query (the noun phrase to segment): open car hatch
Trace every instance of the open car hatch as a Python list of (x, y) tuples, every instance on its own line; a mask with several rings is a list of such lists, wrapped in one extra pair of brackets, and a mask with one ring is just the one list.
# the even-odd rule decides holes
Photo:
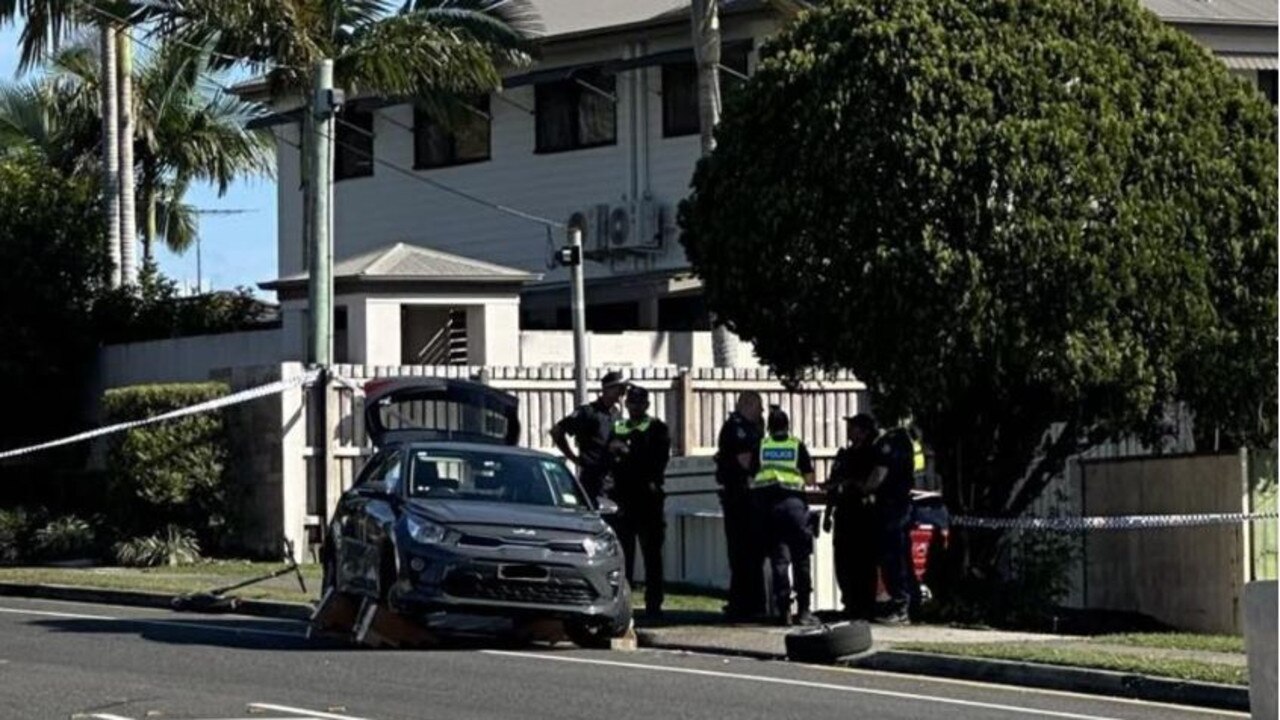
[(464, 380), (437, 378), (372, 379), (365, 386), (365, 429), (375, 446), (398, 442), (437, 441), (479, 442), (514, 445), (519, 441), (518, 400), (513, 396), (482, 384)]

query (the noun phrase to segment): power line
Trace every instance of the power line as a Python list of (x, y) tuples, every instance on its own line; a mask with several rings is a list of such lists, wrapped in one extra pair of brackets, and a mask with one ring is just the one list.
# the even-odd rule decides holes
[[(411, 179), (493, 210), (531, 221), (550, 228), (559, 229), (566, 229), (566, 224), (494, 202), (451, 186), (420, 174), (411, 169), (376, 156), (372, 153), (333, 137), (335, 144), (370, 161)], [(336, 122), (361, 133), (367, 132), (364, 129), (339, 117), (335, 117)], [(321, 138), (329, 139), (329, 137), (318, 129), (314, 130)]]
[[(483, 206), (492, 210), (537, 223), (549, 228), (564, 229), (565, 224), (491, 201), (419, 174), (412, 170), (365, 152), (361, 149), (320, 132), (318, 128), (313, 130), (318, 136), (332, 140), (346, 149), (402, 175), (441, 191)], [(78, 4), (105, 17), (127, 25), (119, 30), (141, 46), (153, 52), (159, 51), (156, 46), (140, 39), (132, 32), (126, 19), (93, 6), (82, 0), (73, 0)], [(235, 94), (234, 90), (204, 70), (196, 73), (210, 81), (215, 87), (230, 94)], [(243, 58), (217, 53), (193, 44), (176, 41), (181, 45), (237, 62), (244, 62)], [(337, 122), (363, 133), (364, 129), (338, 117), (334, 117)], [(412, 128), (396, 121), (391, 122), (412, 132)], [(272, 130), (272, 135), (278, 139), (283, 139)], [(380, 117), (391, 119), (384, 114), (379, 113)], [(302, 150), (300, 145), (289, 143)]]

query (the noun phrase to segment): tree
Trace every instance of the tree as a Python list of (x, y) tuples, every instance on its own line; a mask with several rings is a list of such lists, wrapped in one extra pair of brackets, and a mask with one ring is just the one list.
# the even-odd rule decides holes
[(127, 28), (141, 17), (136, 3), (125, 0), (0, 0), (0, 23), (24, 17), (25, 23), (20, 38), (20, 69), (27, 69), (41, 61), (49, 51), (54, 51), (78, 28), (89, 25), (98, 29), (100, 74), (105, 80), (100, 87), (100, 98), (102, 141), (100, 146), (105, 224), (112, 261), (111, 282), (129, 284), (134, 280), (134, 241), (133, 176), (119, 168), (131, 167), (132, 107), (132, 50)]
[[(1251, 86), (1230, 76), (1207, 51), (1130, 0), (1036, 0), (833, 0), (798, 19), (763, 49), (757, 74), (728, 103), (713, 155), (698, 164), (691, 195), (681, 208), (682, 243), (706, 287), (708, 304), (774, 368), (796, 377), (809, 368), (852, 368), (867, 383), (882, 420), (912, 417), (934, 450), (950, 507), (963, 514), (1011, 516), (1027, 509), (1070, 456), (1107, 439), (1133, 435), (1158, 443), (1168, 409), (1184, 402), (1199, 426), (1238, 443), (1274, 441), (1276, 411), (1276, 113)], [(991, 573), (999, 550), (994, 533), (969, 536), (973, 573)]]
[(45, 164), (43, 156), (33, 151), (12, 150), (0, 156), (0, 336), (4, 337), (5, 348), (0, 354), (0, 390), (12, 411), (0, 414), (0, 447), (9, 448), (58, 437), (76, 429), (97, 347), (91, 312), (96, 297), (104, 288), (108, 261), (98, 204), (98, 186), (94, 175), (66, 176)]
[[(252, 105), (209, 86), (208, 54), (179, 46), (169, 46), (146, 56), (135, 66), (136, 108), (134, 150), (137, 195), (144, 212), (137, 224), (142, 236), (143, 264), (152, 260), (154, 240), (162, 239), (173, 252), (183, 252), (195, 241), (195, 209), (185, 203), (184, 196), (192, 182), (209, 182), (222, 194), (236, 178), (270, 173), (270, 136), (266, 132), (245, 130), (245, 123), (257, 113)], [(0, 150), (9, 145), (38, 148), (63, 172), (80, 172), (92, 166), (92, 153), (101, 139), (96, 121), (101, 76), (95, 50), (85, 45), (72, 45), (49, 56), (43, 78), (16, 86), (0, 87)]]

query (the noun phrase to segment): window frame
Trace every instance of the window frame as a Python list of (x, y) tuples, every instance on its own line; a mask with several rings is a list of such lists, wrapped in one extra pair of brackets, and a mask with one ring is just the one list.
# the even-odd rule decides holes
[[(485, 127), (485, 151), (483, 157), (458, 159), (458, 145), (456, 133), (440, 126), (432, 120), (430, 113), (416, 104), (412, 105), (413, 119), (413, 170), (427, 170), (468, 165), (490, 161), (492, 157), (492, 136), (493, 126), (490, 96), (486, 94), (470, 100), (477, 111), (484, 112), (484, 117), (468, 109), (479, 120), (483, 120)], [(450, 151), (450, 160), (442, 163), (430, 163), (423, 158), (419, 144), (419, 133), (431, 125), (436, 125), (446, 134)]]
[[(566, 79), (534, 84), (534, 155), (544, 155), (618, 145), (617, 76), (611, 73), (606, 73), (600, 68), (589, 68), (577, 71)], [(552, 100), (546, 95), (554, 91), (566, 91), (570, 94), (575, 117), (580, 117), (583, 93), (591, 93), (612, 106), (611, 134), (609, 139), (590, 143), (583, 143), (581, 137), (581, 125), (578, 121), (570, 125), (574, 141), (568, 146), (546, 147), (543, 143), (543, 134), (540, 130), (542, 119), (545, 115), (544, 106)], [(600, 89), (611, 92), (615, 98), (610, 100), (579, 84), (578, 79)], [(591, 77), (578, 77), (587, 73)], [(611, 87), (604, 87), (606, 83)]]
[[(376, 135), (375, 128), (376, 120), (374, 110), (348, 106), (344, 108), (335, 116), (334, 131), (334, 148), (333, 177), (335, 182), (374, 176), (376, 161)], [(344, 146), (344, 135), (358, 135), (367, 139), (368, 147), (368, 156), (344, 161), (351, 154), (360, 154)], [(360, 163), (353, 168), (346, 167), (345, 162)], [(350, 127), (347, 123), (361, 126), (360, 130)], [(362, 126), (367, 117), (367, 128)]]

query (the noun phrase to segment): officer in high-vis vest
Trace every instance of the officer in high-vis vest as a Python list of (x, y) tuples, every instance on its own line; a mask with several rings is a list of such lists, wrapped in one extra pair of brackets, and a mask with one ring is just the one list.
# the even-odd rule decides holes
[(660, 618), (664, 599), (662, 549), (665, 536), (664, 495), (664, 477), (670, 454), (671, 441), (668, 426), (662, 421), (647, 414), (650, 404), (648, 391), (632, 384), (627, 390), (625, 401), (628, 417), (614, 423), (609, 443), (610, 453), (613, 459), (611, 496), (620, 509), (611, 523), (617, 533), (624, 552), (624, 564), (627, 581), (632, 582), (634, 575), (635, 547), (638, 540), (644, 564), (645, 612), (650, 619)]
[[(812, 580), (810, 566), (814, 538), (809, 522), (809, 507), (804, 494), (805, 487), (814, 483), (814, 465), (805, 444), (790, 434), (789, 418), (785, 412), (775, 406), (768, 415), (766, 436), (761, 441), (759, 452), (759, 467), (753, 479), (751, 493), (762, 538), (772, 574), (772, 588), (778, 622), (784, 625), (797, 624), (806, 625), (817, 624), (811, 609)], [(797, 614), (791, 615), (792, 572), (793, 573)]]

